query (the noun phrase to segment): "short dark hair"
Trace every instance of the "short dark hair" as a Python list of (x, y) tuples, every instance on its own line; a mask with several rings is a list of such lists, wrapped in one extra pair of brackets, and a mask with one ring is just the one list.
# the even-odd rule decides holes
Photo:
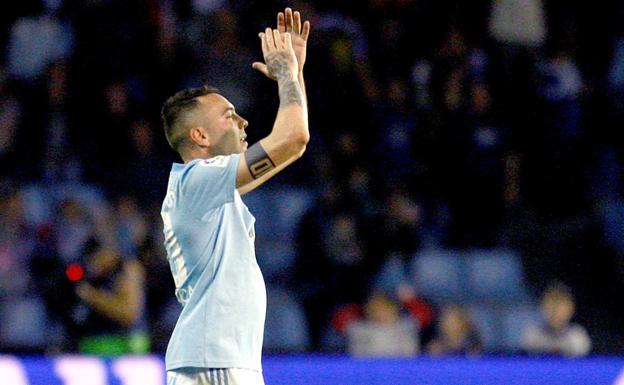
[(182, 118), (185, 114), (193, 110), (197, 105), (197, 98), (203, 96), (214, 93), (219, 93), (219, 89), (206, 85), (201, 87), (189, 88), (179, 91), (167, 99), (162, 107), (161, 114), (165, 135), (169, 144), (176, 152), (180, 153), (180, 147), (185, 143), (187, 138), (183, 133), (181, 124)]

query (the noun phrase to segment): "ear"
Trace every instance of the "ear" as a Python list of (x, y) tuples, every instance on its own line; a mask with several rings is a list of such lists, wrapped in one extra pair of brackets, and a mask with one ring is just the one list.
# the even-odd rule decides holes
[(204, 128), (200, 126), (195, 126), (197, 127), (192, 127), (189, 132), (190, 137), (192, 141), (196, 144), (201, 147), (206, 147), (210, 146), (210, 139), (207, 133)]

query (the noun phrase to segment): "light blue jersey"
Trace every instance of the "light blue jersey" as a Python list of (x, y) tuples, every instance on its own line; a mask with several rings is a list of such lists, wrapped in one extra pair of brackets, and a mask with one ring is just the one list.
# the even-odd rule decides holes
[(201, 160), (196, 159), (186, 164), (173, 164), (161, 213), (164, 223), (165, 245), (176, 288), (176, 296), (183, 308), (168, 345), (166, 356), (166, 370), (185, 367), (261, 369), (261, 353), (266, 307), (266, 291), (264, 281), (256, 259), (254, 247), (255, 232), (254, 225), (255, 219), (242, 201), (236, 187), (236, 175), (240, 154)]

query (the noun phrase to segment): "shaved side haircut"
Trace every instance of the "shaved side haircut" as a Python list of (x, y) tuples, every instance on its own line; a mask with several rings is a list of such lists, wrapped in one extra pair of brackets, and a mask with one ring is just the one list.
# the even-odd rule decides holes
[(189, 88), (185, 89), (178, 92), (166, 100), (161, 110), (161, 114), (165, 135), (168, 142), (172, 149), (179, 153), (181, 149), (188, 140), (187, 130), (191, 127), (185, 127), (185, 117), (197, 107), (198, 103), (197, 98), (203, 96), (214, 93), (219, 93), (219, 90), (210, 86), (201, 86), (203, 87)]

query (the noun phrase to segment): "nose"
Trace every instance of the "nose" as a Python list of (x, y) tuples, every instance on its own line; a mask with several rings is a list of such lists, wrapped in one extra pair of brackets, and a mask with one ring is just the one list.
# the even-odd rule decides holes
[(241, 120), (240, 126), (241, 124), (242, 129), (246, 129), (246, 128), (248, 125), (248, 121), (245, 119), (241, 117), (240, 118), (240, 122)]

